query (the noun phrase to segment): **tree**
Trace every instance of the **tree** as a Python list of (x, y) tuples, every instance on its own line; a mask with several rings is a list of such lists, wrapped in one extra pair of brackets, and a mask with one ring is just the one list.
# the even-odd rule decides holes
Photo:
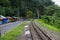
[(5, 12), (4, 7), (0, 6), (0, 15), (5, 15)]
[(29, 10), (27, 13), (27, 18), (33, 18), (33, 14), (32, 11)]
[[(33, 12), (34, 15), (34, 17), (37, 17), (37, 18), (39, 17), (40, 19), (41, 15), (44, 15), (45, 8), (48, 7), (49, 5), (54, 5), (54, 3), (52, 2), (52, 0), (3, 0), (4, 1), (0, 0), (0, 6), (7, 8), (7, 9), (3, 9), (6, 10), (5, 12), (8, 14), (8, 13), (12, 15), (14, 14), (15, 15), (18, 10), (18, 13), (20, 16), (25, 16), (25, 18), (28, 10), (31, 10)], [(7, 10), (13, 10), (13, 12), (12, 11), (11, 12)], [(9, 9), (9, 6), (11, 9)], [(7, 13), (6, 11), (8, 11)], [(14, 10), (16, 10), (14, 11)], [(38, 12), (38, 11), (40, 11)], [(11, 7), (12, 7), (12, 8)], [(38, 9), (38, 10), (37, 10)], [(39, 15), (38, 15), (39, 14)], [(16, 15), (17, 16), (17, 15)]]

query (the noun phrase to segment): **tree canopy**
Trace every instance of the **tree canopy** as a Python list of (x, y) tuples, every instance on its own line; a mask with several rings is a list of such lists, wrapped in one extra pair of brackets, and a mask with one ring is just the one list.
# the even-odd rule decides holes
[[(49, 5), (54, 5), (54, 2), (52, 2), (52, 0), (0, 0), (0, 5), (1, 7), (0, 8), (2, 7), (1, 11), (4, 8), (5, 11), (3, 11), (4, 13), (2, 13), (3, 14), (5, 13), (5, 16), (7, 16), (8, 15), (11, 16), (12, 15), (13, 16), (13, 15), (16, 15), (16, 13), (19, 13), (20, 17), (22, 15), (26, 16), (25, 14), (27, 13), (28, 10), (31, 10), (35, 15), (34, 16), (38, 16), (36, 15), (37, 14), (37, 9), (39, 10), (41, 16), (41, 14), (45, 14), (43, 13), (46, 7), (48, 7)], [(10, 13), (11, 15), (9, 15)], [(1, 13), (0, 14), (1, 15)], [(14, 14), (12, 15), (12, 14)], [(7, 12), (8, 11), (8, 12)]]

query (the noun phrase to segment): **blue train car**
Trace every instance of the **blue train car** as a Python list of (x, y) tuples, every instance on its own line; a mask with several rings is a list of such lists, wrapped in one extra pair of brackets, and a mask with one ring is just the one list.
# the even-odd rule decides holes
[(1, 15), (0, 14), (0, 18), (2, 18), (2, 21), (1, 19), (0, 24), (3, 24), (8, 23), (8, 19), (5, 17)]

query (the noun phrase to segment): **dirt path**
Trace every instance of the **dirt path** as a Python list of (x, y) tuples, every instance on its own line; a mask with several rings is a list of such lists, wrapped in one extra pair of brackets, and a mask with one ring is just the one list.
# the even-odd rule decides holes
[[(29, 25), (26, 25), (24, 28), (23, 34), (20, 36), (19, 36), (17, 40), (32, 40), (31, 36), (30, 29)], [(28, 22), (28, 24), (29, 24), (29, 23)]]

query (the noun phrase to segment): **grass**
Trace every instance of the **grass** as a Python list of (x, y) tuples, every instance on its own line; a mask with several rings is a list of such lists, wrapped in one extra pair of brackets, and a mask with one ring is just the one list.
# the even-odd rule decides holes
[(35, 21), (41, 24), (45, 27), (47, 27), (47, 28), (56, 32), (60, 33), (60, 29), (50, 25), (45, 23), (44, 21), (40, 19), (36, 19)]
[(0, 38), (0, 40), (17, 40), (17, 37), (23, 33), (23, 29), (26, 24), (24, 21), (21, 25), (14, 29), (5, 34), (4, 36)]

